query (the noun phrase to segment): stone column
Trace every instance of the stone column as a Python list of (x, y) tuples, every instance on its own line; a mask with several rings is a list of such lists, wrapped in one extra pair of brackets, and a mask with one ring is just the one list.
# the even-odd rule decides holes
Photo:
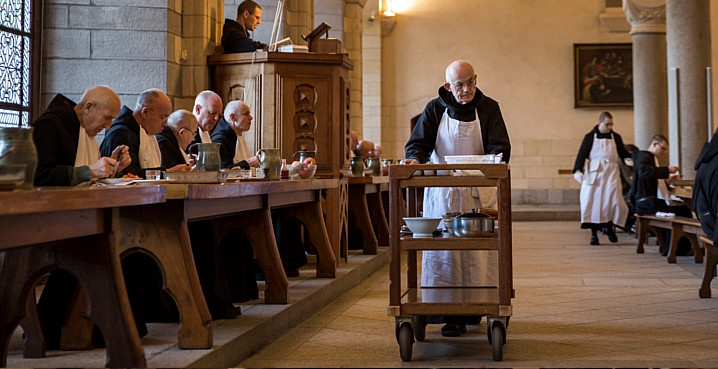
[(679, 165), (684, 179), (693, 179), (695, 175), (694, 165), (701, 148), (708, 138), (706, 75), (705, 68), (711, 66), (710, 7), (710, 0), (667, 0), (667, 49), (669, 70), (674, 68), (678, 69), (678, 83), (674, 86), (669, 84), (669, 91), (678, 91), (677, 106), (675, 114), (671, 114), (670, 127), (678, 137), (671, 137), (670, 154), (671, 163)]
[(668, 135), (668, 104), (666, 50), (666, 23), (665, 0), (623, 0), (623, 7), (631, 27), (631, 33), (633, 41), (633, 63), (634, 129), (635, 145), (644, 150), (650, 145), (651, 137), (656, 134)]
[[(363, 9), (367, 0), (345, 0), (344, 9), (343, 40), (344, 52), (347, 53), (354, 64), (354, 68), (349, 72), (349, 76), (351, 84), (350, 91), (350, 100), (351, 128), (363, 134), (364, 137), (368, 139), (367, 134), (363, 120), (363, 113), (362, 109), (363, 103), (363, 48), (362, 37), (364, 16)], [(372, 132), (371, 137), (376, 143), (380, 143), (381, 136), (376, 132)]]

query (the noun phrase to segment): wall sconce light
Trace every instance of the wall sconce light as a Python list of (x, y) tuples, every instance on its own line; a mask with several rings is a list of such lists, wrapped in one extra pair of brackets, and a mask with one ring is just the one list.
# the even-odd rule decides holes
[(381, 33), (382, 37), (386, 37), (390, 34), (393, 29), (395, 23), (396, 13), (393, 12), (392, 0), (379, 0), (379, 9), (381, 16)]
[(386, 37), (390, 34), (394, 27), (396, 18), (393, 14), (392, 16), (382, 16), (381, 19), (381, 35), (382, 37)]

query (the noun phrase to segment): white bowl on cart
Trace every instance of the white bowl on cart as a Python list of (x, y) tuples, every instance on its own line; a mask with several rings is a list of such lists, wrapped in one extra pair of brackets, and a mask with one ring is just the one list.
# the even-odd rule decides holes
[(433, 233), (437, 228), (442, 219), (443, 218), (417, 217), (405, 217), (403, 219), (408, 227), (412, 232), (414, 238), (426, 238), (433, 237)]

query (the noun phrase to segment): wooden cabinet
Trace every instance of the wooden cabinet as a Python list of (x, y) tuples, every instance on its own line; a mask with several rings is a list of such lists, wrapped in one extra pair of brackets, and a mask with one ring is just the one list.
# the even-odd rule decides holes
[(279, 148), (281, 156), (291, 162), (294, 152), (302, 150), (317, 151), (316, 157), (318, 166), (316, 178), (339, 178), (340, 169), (348, 165), (349, 160), (350, 102), (350, 87), (348, 74), (354, 65), (346, 54), (287, 53), (275, 52), (254, 52), (208, 56), (208, 63), (213, 90), (221, 96), (225, 105), (232, 100), (242, 99), (249, 104), (254, 118), (251, 129), (244, 135), (250, 150), (255, 151), (262, 148)]

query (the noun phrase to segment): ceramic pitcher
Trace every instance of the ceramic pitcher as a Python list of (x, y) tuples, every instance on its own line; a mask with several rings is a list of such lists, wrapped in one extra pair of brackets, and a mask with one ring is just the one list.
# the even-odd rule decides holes
[(371, 157), (366, 159), (366, 168), (372, 170), (372, 175), (376, 175), (377, 176), (381, 175), (381, 158), (377, 157)]
[(268, 168), (269, 179), (276, 180), (280, 178), (281, 163), (280, 152), (278, 148), (264, 148), (257, 151), (256, 155), (259, 162), (261, 168)]
[(358, 157), (352, 157), (351, 160), (351, 164), (352, 176), (356, 177), (360, 177), (363, 176), (364, 168), (365, 168), (364, 161), (362, 157), (356, 156)]
[(196, 146), (197, 148), (197, 158), (196, 165), (199, 172), (215, 171), (219, 171), (221, 162), (219, 150), (220, 144), (218, 143), (195, 143), (188, 148), (191, 153)]
[(37, 163), (37, 154), (35, 145), (32, 136), (33, 128), (0, 128), (0, 155), (3, 155), (0, 159), (0, 164), (26, 164), (26, 168), (25, 181), (17, 188), (32, 188), (34, 184), (34, 180)]
[(316, 151), (298, 151), (293, 154), (294, 161), (295, 160), (297, 160), (303, 163), (305, 159), (309, 157), (316, 158)]

